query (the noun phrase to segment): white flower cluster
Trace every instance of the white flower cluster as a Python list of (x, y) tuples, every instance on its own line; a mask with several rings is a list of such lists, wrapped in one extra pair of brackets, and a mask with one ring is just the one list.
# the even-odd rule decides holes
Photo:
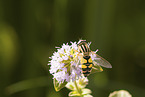
[(71, 42), (71, 45), (68, 45), (68, 42), (67, 44), (63, 44), (61, 48), (59, 47), (57, 47), (57, 52), (54, 52), (52, 57), (50, 57), (51, 61), (50, 60), (48, 65), (50, 65), (50, 72), (53, 76), (53, 80), (54, 78), (60, 83), (64, 83), (62, 82), (66, 81), (68, 82), (72, 80), (73, 82), (76, 78), (80, 78), (81, 76), (81, 68), (78, 63), (78, 58), (77, 54), (78, 54), (77, 50), (78, 50), (77, 44), (78, 43), (74, 42), (75, 43)]

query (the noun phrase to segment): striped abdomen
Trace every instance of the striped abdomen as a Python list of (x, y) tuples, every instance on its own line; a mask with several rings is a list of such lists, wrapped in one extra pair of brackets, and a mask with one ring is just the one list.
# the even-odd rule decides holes
[(82, 60), (81, 58), (82, 68), (82, 73), (83, 73), (85, 77), (89, 75), (92, 69), (92, 60), (90, 56), (83, 56)]

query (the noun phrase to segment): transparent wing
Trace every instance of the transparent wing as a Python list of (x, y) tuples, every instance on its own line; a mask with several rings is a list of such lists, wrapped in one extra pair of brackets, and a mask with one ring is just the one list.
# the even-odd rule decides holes
[(97, 65), (95, 66), (93, 66), (92, 69), (91, 74), (93, 74), (97, 72), (102, 72), (104, 70), (100, 67), (102, 66)]
[(106, 60), (100, 56), (96, 54), (96, 59), (94, 61), (97, 63), (95, 64), (94, 65), (98, 64), (96, 65), (98, 65), (108, 68), (112, 68), (111, 64)]

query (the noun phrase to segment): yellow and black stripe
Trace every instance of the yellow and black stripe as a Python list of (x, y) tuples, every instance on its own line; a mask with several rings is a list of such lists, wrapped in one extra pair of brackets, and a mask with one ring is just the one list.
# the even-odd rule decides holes
[[(92, 62), (92, 59), (90, 55), (92, 51), (90, 50), (89, 46), (86, 41), (87, 40), (81, 40), (77, 43), (78, 45), (78, 49), (81, 54), (81, 60), (80, 64), (81, 62), (82, 72), (86, 78), (88, 76), (92, 70), (92, 65), (94, 69), (94, 66), (96, 66), (100, 68), (100, 71), (104, 71), (103, 70), (99, 65), (103, 66), (104, 67), (108, 68), (112, 68), (111, 64), (106, 60), (98, 55), (96, 53), (97, 58), (98, 58), (100, 59), (96, 61), (98, 62), (96, 63), (96, 62)], [(98, 63), (99, 64), (98, 66), (97, 64)]]
[(82, 67), (81, 65), (82, 69), (82, 72), (86, 78), (88, 75), (89, 75), (92, 69), (92, 64), (93, 66), (92, 59), (91, 60), (90, 56), (85, 56), (81, 59), (82, 63)]
[(91, 52), (89, 47), (85, 40), (80, 40), (78, 43), (78, 48), (81, 54), (82, 52), (83, 55), (81, 59), (81, 63), (82, 67), (81, 65), (82, 69), (82, 72), (86, 78), (88, 75), (89, 75), (92, 69), (93, 64), (92, 61), (90, 54), (90, 52)]

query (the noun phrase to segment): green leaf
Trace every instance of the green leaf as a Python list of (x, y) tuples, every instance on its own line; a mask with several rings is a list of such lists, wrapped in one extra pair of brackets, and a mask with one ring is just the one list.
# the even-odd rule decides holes
[(85, 88), (83, 89), (82, 90), (82, 94), (85, 95), (83, 94), (88, 94), (92, 93), (90, 89)]
[(65, 80), (63, 83), (59, 83), (54, 77), (53, 81), (54, 87), (56, 91), (58, 91), (65, 87), (65, 86), (67, 83)]
[(129, 92), (124, 90), (119, 90), (121, 91), (115, 91), (108, 96), (110, 97), (132, 97)]
[(68, 82), (65, 87), (71, 90), (75, 90), (75, 86), (73, 82)]
[[(90, 95), (91, 91), (90, 89), (85, 89), (87, 88), (83, 89), (82, 90), (81, 89), (82, 93), (83, 97), (84, 97), (94, 97)], [(82, 97), (81, 95), (79, 95), (81, 94), (76, 91), (73, 91), (69, 93), (69, 96), (81, 97), (80, 96)]]
[(82, 78), (78, 80), (78, 84), (80, 88), (85, 88), (88, 83), (88, 79), (86, 78)]
[(69, 96), (80, 96), (80, 95), (77, 91), (73, 91), (69, 93)]
[(94, 97), (92, 95), (88, 94), (86, 95), (82, 96), (84, 97)]

